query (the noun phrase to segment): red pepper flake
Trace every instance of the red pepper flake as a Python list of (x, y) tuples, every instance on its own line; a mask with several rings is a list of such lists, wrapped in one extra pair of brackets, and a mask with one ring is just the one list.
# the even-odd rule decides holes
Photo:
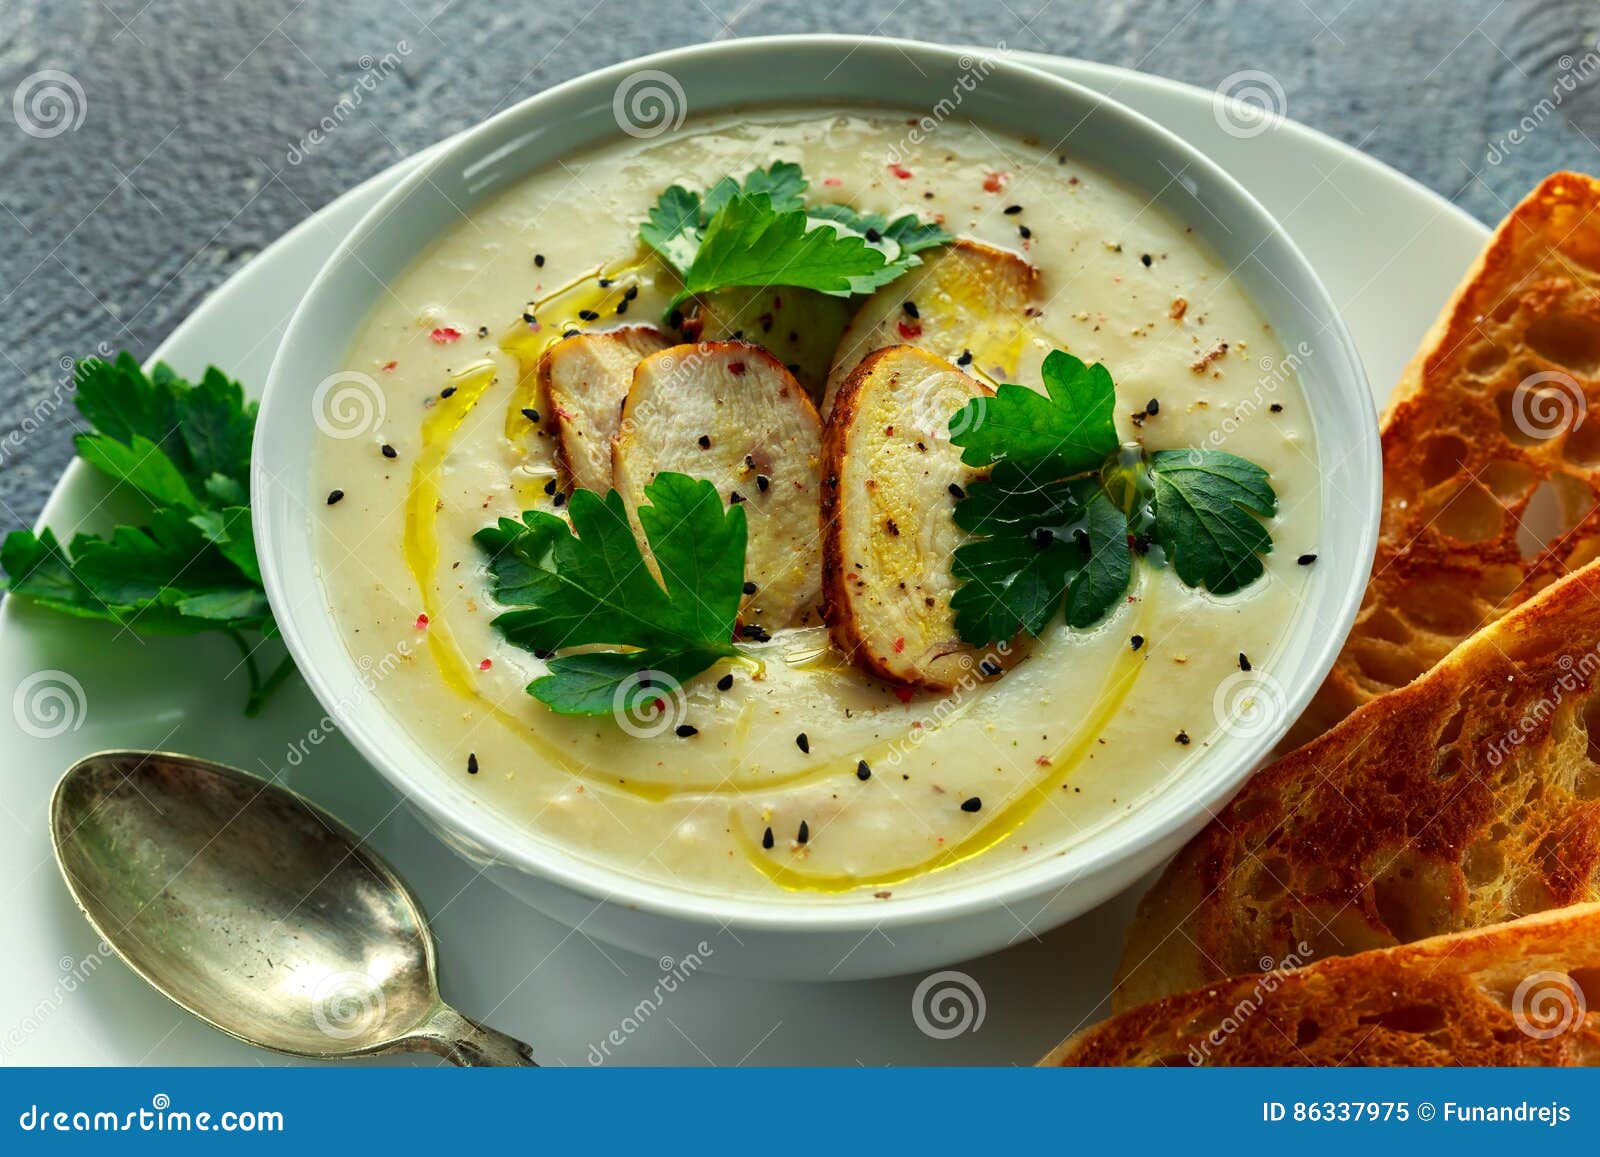
[(897, 331), (903, 339), (910, 341), (920, 337), (923, 331), (919, 323), (912, 321), (903, 320), (897, 323)]
[(429, 616), (425, 613), (420, 613), (415, 620), (415, 629), (420, 630), (426, 629), (429, 625)]
[(835, 177), (829, 177), (824, 179), (824, 185), (828, 187), (837, 187), (842, 185), (842, 179)]
[(1009, 173), (992, 172), (987, 174), (983, 182), (983, 189), (989, 193), (998, 193), (1002, 191), (1010, 177)]
[(394, 360), (390, 360), (383, 364), (380, 368), (382, 372), (391, 372), (396, 368), (398, 363)]
[(901, 165), (897, 163), (891, 163), (888, 167), (893, 175), (897, 178), (903, 180), (907, 180), (914, 176), (912, 172)]
[(897, 653), (902, 653), (905, 648), (905, 640), (903, 636), (896, 638), (893, 644), (893, 650)]
[(898, 686), (893, 689), (896, 696), (902, 703), (909, 703), (913, 696), (914, 692), (911, 687)]
[(746, 364), (742, 361), (733, 361), (728, 363), (728, 369), (729, 373), (735, 376), (742, 376), (746, 371)]
[(492, 660), (488, 658), (484, 658), (479, 662), (478, 669), (481, 671), (488, 671), (492, 666)]
[(462, 332), (452, 327), (437, 327), (430, 332), (430, 340), (437, 344), (448, 344), (460, 340)]

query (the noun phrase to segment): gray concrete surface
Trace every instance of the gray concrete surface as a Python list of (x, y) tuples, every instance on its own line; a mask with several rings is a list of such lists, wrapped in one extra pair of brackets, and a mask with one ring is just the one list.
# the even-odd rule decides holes
[[(32, 416), (55, 386), (61, 358), (91, 352), (101, 343), (145, 355), (213, 289), (273, 239), (351, 185), (499, 108), (594, 67), (676, 45), (714, 38), (805, 31), (870, 33), (1045, 51), (1124, 65), (1211, 88), (1239, 69), (1264, 69), (1282, 84), (1287, 114), (1379, 157), (1490, 222), (1549, 169), (1600, 167), (1600, 54), (1600, 8), (1583, 0), (998, 0), (863, 0), (845, 7), (794, 0), (586, 0), (567, 5), (525, 0), (6, 0), (0, 34), (0, 173), (0, 301), (6, 328), (0, 353), (0, 531), (31, 523), (71, 453), (72, 408), (59, 409), (35, 429)], [(371, 61), (395, 51), (403, 61), (322, 144), (291, 165), (290, 149), (356, 85)], [(47, 87), (66, 97), (68, 122), (51, 121)], [(1527, 118), (1526, 140), (1506, 151), (1506, 136)]]

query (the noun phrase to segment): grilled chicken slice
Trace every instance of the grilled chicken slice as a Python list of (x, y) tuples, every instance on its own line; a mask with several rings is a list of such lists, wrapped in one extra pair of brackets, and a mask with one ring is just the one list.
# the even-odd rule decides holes
[(695, 300), (683, 324), (685, 334), (697, 341), (753, 339), (767, 349), (795, 375), (815, 402), (821, 400), (827, 382), (831, 360), (851, 314), (848, 300), (815, 291), (781, 287), (729, 287)]
[(1027, 339), (1025, 324), (1033, 312), (1039, 272), (1019, 255), (965, 238), (924, 257), (924, 263), (870, 296), (847, 326), (835, 351), (822, 408), (824, 416), (830, 413), (841, 385), (867, 354), (891, 345), (910, 344), (957, 364), (973, 364), (974, 369), (1000, 379), (1012, 379)]
[(559, 340), (540, 357), (537, 369), (537, 399), (545, 430), (555, 438), (557, 464), (564, 489), (583, 488), (603, 494), (613, 486), (612, 441), (619, 428), (620, 413), (632, 383), (634, 369), (644, 358), (672, 345), (665, 335), (651, 326), (632, 326), (604, 332), (579, 334)]
[(998, 675), (1004, 656), (980, 654), (960, 640), (949, 601), (958, 587), (951, 574), (952, 555), (966, 537), (952, 518), (958, 494), (979, 472), (960, 463), (960, 450), (949, 443), (948, 420), (971, 399), (992, 393), (988, 388), (922, 348), (903, 345), (877, 350), (860, 363), (842, 385), (823, 437), (823, 583), (825, 616), (833, 642), (854, 664), (890, 682), (943, 692), (967, 679)]
[(643, 490), (659, 472), (674, 471), (713, 481), (726, 504), (743, 503), (747, 516), (746, 594), (740, 613), (741, 625), (771, 630), (816, 622), (820, 597), (819, 525), (821, 423), (809, 396), (783, 364), (761, 347), (738, 341), (678, 345), (644, 359), (635, 370), (612, 455), (616, 483), (631, 512), (643, 501)]

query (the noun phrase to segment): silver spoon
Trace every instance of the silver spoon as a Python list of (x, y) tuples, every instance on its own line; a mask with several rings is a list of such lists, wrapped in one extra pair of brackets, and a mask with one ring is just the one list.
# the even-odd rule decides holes
[(341, 823), (297, 794), (237, 769), (177, 754), (110, 750), (86, 758), (65, 773), (52, 799), (51, 826), (56, 857), (75, 900), (103, 940), (152, 986), (192, 1014), (245, 1043), (304, 1057), (338, 1059), (401, 1052), (431, 1051), (459, 1065), (533, 1065), (528, 1045), (471, 1020), (443, 1003), (436, 984), (434, 943), (421, 907), (393, 870)]

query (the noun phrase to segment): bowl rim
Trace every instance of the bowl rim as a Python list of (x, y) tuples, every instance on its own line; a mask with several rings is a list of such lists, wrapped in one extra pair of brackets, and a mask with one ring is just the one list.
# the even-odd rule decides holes
[[(1188, 836), (1256, 770), (1304, 708), (1334, 662), (1359, 608), (1364, 581), (1324, 596), (1334, 613), (1321, 621), (1333, 627), (1308, 645), (1292, 677), (1295, 690), (1283, 700), (1282, 723), (1253, 738), (1229, 768), (1202, 753), (1166, 791), (1173, 800), (1151, 799), (1066, 851), (885, 904), (872, 898), (772, 904), (758, 897), (668, 884), (574, 854), (493, 807), (469, 804), (442, 790), (437, 765), (414, 771), (391, 745), (405, 728), (376, 697), (351, 708), (325, 671), (311, 661), (304, 617), (288, 606), (278, 524), (267, 512), (277, 505), (252, 498), (253, 521), (267, 594), (285, 644), (315, 696), (359, 752), (401, 796), (447, 834), (434, 833), (460, 852), (465, 839), (473, 857), (508, 866), (603, 905), (616, 905), (700, 927), (808, 934), (857, 933), (941, 923), (1078, 885), (1097, 904), (1109, 895), (1091, 884), (1127, 861)], [(291, 486), (303, 500), (306, 479), (279, 476), (266, 468), (268, 445), (289, 387), (281, 385), (296, 333), (316, 309), (335, 268), (381, 227), (392, 211), (444, 166), (458, 164), (509, 123), (538, 119), (545, 108), (584, 91), (608, 92), (635, 72), (704, 69), (731, 55), (804, 49), (844, 49), (845, 57), (886, 52), (969, 69), (977, 49), (895, 38), (838, 34), (805, 34), (741, 38), (669, 49), (582, 74), (522, 100), (439, 144), (368, 211), (331, 252), (290, 317), (262, 393), (252, 460), (252, 485), (267, 490)], [(1336, 544), (1364, 578), (1375, 556), (1381, 496), (1381, 474), (1376, 407), (1353, 339), (1316, 271), (1277, 219), (1235, 178), (1164, 126), (1112, 98), (1018, 60), (1001, 43), (990, 58), (994, 72), (1014, 73), (1014, 81), (1073, 96), (1135, 138), (1165, 150), (1262, 228), (1316, 295), (1310, 306), (1328, 318), (1313, 353), (1362, 416), (1357, 445), (1349, 449), (1363, 484), (1357, 505), (1364, 513), (1356, 541)], [(314, 615), (343, 643), (326, 604)], [(408, 260), (415, 261), (439, 234), (420, 240)], [(771, 101), (728, 99), (718, 109)], [(885, 107), (905, 107), (892, 93), (884, 94)], [(1308, 595), (1299, 616), (1310, 615), (1315, 600)]]

